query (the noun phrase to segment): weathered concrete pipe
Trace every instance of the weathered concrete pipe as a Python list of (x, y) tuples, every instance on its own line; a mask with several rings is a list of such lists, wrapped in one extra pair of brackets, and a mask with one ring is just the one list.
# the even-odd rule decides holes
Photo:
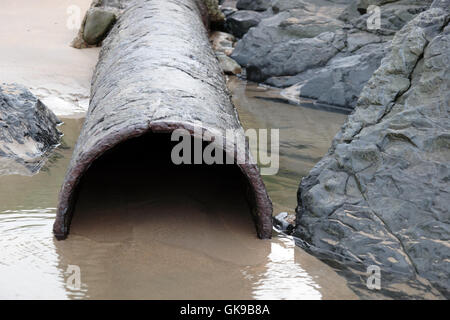
[[(81, 179), (95, 160), (99, 158), (106, 152), (124, 141), (150, 133), (169, 133), (179, 128), (188, 130), (192, 136), (196, 135), (194, 128), (201, 126), (202, 130), (215, 136), (224, 136), (227, 129), (239, 130), (240, 135), (244, 135), (242, 128), (224, 81), (224, 77), (210, 45), (204, 22), (205, 18), (204, 8), (201, 0), (138, 0), (132, 2), (120, 18), (104, 42), (92, 82), (90, 106), (60, 193), (56, 219), (53, 230), (57, 239), (65, 239), (68, 235), (77, 196), (77, 188)], [(248, 197), (259, 238), (270, 238), (272, 230), (272, 205), (256, 164), (248, 160), (243, 164), (237, 164), (248, 183)], [(222, 149), (228, 155), (236, 159), (238, 155), (232, 142), (227, 141)]]

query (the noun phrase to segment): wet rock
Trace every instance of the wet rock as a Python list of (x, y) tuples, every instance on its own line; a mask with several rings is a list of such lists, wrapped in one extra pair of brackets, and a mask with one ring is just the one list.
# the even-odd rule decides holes
[(337, 20), (326, 17), (318, 16), (300, 15), (296, 17), (291, 17), (284, 20), (278, 26), (285, 32), (293, 36), (300, 38), (312, 38), (321, 34), (325, 32), (333, 32), (343, 28), (343, 23)]
[(270, 8), (273, 0), (238, 0), (236, 5), (237, 9), (242, 10), (243, 10), (264, 11)]
[(57, 126), (60, 122), (52, 112), (26, 88), (20, 85), (14, 84), (0, 84), (0, 175), (9, 174), (19, 174), (30, 175), (36, 173), (44, 164), (49, 151), (51, 150), (59, 143), (61, 134), (57, 129)]
[(389, 44), (375, 44), (370, 46), (370, 50), (361, 50), (361, 52), (356, 51), (355, 54), (348, 56), (336, 57), (330, 60), (327, 65), (322, 68), (304, 82), (300, 90), (300, 96), (316, 99), (318, 103), (330, 104), (345, 107), (351, 107), (355, 105), (359, 97), (361, 91), (375, 70), (378, 69), (382, 59), (390, 49)]
[[(341, 30), (344, 24), (336, 19), (340, 12), (331, 10), (326, 16), (317, 5), (311, 2), (307, 8), (303, 2), (297, 2), (295, 9), (286, 11), (281, 11), (272, 16), (264, 17), (258, 25), (250, 30), (237, 44), (232, 57), (241, 65), (249, 69), (248, 76), (250, 80), (262, 81), (275, 76), (287, 76), (294, 75), (319, 65), (324, 65), (345, 46)], [(336, 30), (337, 35), (333, 35)]]
[(289, 213), (285, 212), (281, 212), (280, 214), (276, 215), (273, 219), (273, 223), (276, 228), (283, 232), (290, 235), (294, 228), (295, 224), (295, 215), (290, 215)]
[(102, 41), (106, 36), (116, 21), (123, 11), (129, 4), (132, 0), (93, 0), (89, 9), (86, 13), (83, 20), (78, 33), (74, 40), (72, 41), (71, 46), (78, 49), (86, 48), (100, 45)]
[(236, 8), (232, 7), (221, 7), (221, 10), (225, 16), (225, 18), (227, 18), (231, 15), (238, 11)]
[[(241, 65), (247, 69), (247, 77), (251, 80), (279, 87), (301, 87), (300, 93), (303, 97), (318, 99), (318, 103), (354, 108), (362, 89), (373, 73), (380, 65), (382, 59), (386, 54), (394, 33), (416, 16), (430, 6), (431, 0), (422, 1), (414, 0), (366, 1), (319, 1), (305, 0), (299, 1), (275, 0), (272, 7), (276, 15), (264, 17), (258, 25), (246, 33), (237, 43), (232, 57)], [(367, 21), (372, 13), (367, 12), (369, 4), (380, 5), (382, 25), (376, 30), (368, 30)], [(328, 44), (330, 49), (322, 52), (322, 46), (316, 46), (317, 40), (333, 32), (339, 40)], [(311, 59), (311, 55), (319, 55)]]
[(101, 42), (107, 35), (116, 20), (116, 16), (114, 13), (98, 8), (94, 8), (87, 11), (83, 35), (83, 38), (88, 45), (95, 45)]
[(369, 30), (367, 22), (370, 17), (374, 15), (374, 12), (369, 10), (367, 13), (356, 17), (349, 22), (358, 29), (381, 34), (392, 35), (403, 27), (408, 22), (414, 18), (418, 14), (426, 10), (430, 7), (432, 0), (403, 0), (397, 1), (377, 1), (362, 3), (358, 6), (361, 12), (361, 8), (369, 9), (369, 5), (376, 5), (380, 6), (381, 19), (380, 20), (380, 28)]
[[(450, 282), (448, 276), (450, 272), (450, 217), (448, 209), (450, 205), (450, 140), (449, 109), (450, 63), (450, 35), (448, 1), (443, 1), (434, 8), (420, 14), (397, 33), (393, 40), (391, 49), (362, 91), (354, 112), (336, 136), (328, 153), (301, 182), (298, 194), (298, 203), (295, 235), (301, 239), (299, 243), (311, 252), (323, 258), (353, 269), (373, 265), (380, 266), (382, 275), (393, 276), (391, 280), (383, 279), (382, 291), (394, 292), (395, 283), (411, 281), (424, 290), (438, 289), (446, 298), (450, 298)], [(430, 285), (423, 287), (421, 279), (426, 279)]]
[(247, 33), (249, 29), (258, 25), (262, 18), (261, 14), (254, 11), (242, 10), (234, 13), (227, 18), (226, 25), (228, 31), (240, 39), (245, 33)]
[(241, 73), (242, 71), (241, 66), (235, 61), (234, 60), (223, 53), (219, 52), (215, 52), (218, 59), (220, 65), (225, 74), (232, 74), (236, 75)]
[(210, 21), (210, 22), (215, 23), (223, 23), (225, 20), (225, 16), (219, 7), (219, 1), (217, 0), (203, 0), (207, 8)]
[(343, 34), (328, 32), (313, 38), (304, 38), (277, 42), (276, 46), (268, 46), (265, 38), (267, 34), (274, 32), (274, 37), (278, 31), (273, 29), (254, 28), (243, 38), (251, 37), (255, 40), (250, 43), (243, 41), (238, 42), (232, 56), (239, 64), (247, 68), (247, 77), (251, 80), (261, 82), (272, 76), (295, 75), (315, 67), (323, 66), (345, 46)]
[(216, 31), (210, 35), (210, 39), (212, 46), (213, 50), (216, 52), (221, 52), (228, 56), (230, 56), (232, 53), (234, 49), (235, 37), (232, 35), (224, 32)]

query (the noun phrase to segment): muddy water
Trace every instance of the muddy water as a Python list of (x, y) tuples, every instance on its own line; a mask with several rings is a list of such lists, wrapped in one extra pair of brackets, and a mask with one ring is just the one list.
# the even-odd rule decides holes
[(312, 101), (306, 99), (297, 101), (303, 106), (279, 102), (283, 95), (283, 91), (276, 89), (264, 87), (253, 83), (248, 84), (234, 77), (230, 77), (227, 84), (233, 95), (233, 101), (238, 111), (244, 128), (263, 128), (280, 129), (280, 168), (278, 174), (274, 176), (262, 176), (274, 204), (274, 214), (284, 211), (293, 213), (297, 203), (296, 194), (301, 178), (307, 175), (312, 168), (323, 156), (327, 151), (333, 138), (345, 121), (347, 117), (342, 111), (336, 112), (318, 109), (312, 106)]
[[(205, 170), (166, 170), (151, 161), (147, 150), (142, 154), (142, 148), (137, 148), (134, 159), (112, 157), (115, 161), (95, 165), (86, 177), (74, 215), (70, 237), (65, 241), (59, 242), (54, 239), (51, 231), (59, 189), (77, 136), (83, 119), (66, 119), (61, 129), (65, 132), (64, 143), (42, 171), (34, 177), (0, 176), (0, 298), (46, 298), (69, 299), (144, 298), (154, 299), (323, 299), (356, 298), (343, 279), (328, 266), (294, 246), (291, 239), (275, 232), (272, 241), (257, 240), (255, 229), (242, 191), (238, 188), (236, 172)], [(295, 192), (300, 178), (326, 150), (332, 137), (345, 118), (341, 115), (264, 100), (257, 97), (270, 97), (275, 92), (263, 92), (260, 88), (237, 81), (230, 85), (244, 125), (253, 128), (265, 127), (280, 128), (281, 144), (281, 168), (279, 176), (264, 178), (275, 205), (275, 213), (281, 210), (292, 211), (295, 207)], [(78, 266), (81, 272), (81, 289), (74, 288), (67, 271), (70, 266)]]

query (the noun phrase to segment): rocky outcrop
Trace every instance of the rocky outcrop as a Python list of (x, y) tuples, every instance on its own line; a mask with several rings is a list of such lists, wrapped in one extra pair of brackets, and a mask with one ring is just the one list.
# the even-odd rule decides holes
[(355, 110), (334, 140), (328, 153), (302, 181), (299, 189), (295, 236), (300, 238), (299, 244), (311, 252), (323, 258), (351, 268), (365, 267), (371, 265), (380, 266), (382, 277), (382, 291), (396, 293), (394, 282), (411, 281), (417, 289), (420, 282), (428, 291), (438, 289), (445, 298), (450, 298), (450, 213), (450, 126), (449, 117), (450, 87), (450, 0), (434, 1), (431, 9), (420, 14), (397, 33), (392, 42), (392, 49), (362, 91)]
[[(362, 89), (374, 72), (380, 65), (382, 59), (389, 52), (390, 42), (394, 33), (421, 12), (429, 8), (432, 0), (340, 0), (332, 1), (322, 0), (318, 1), (308, 0), (274, 0), (268, 10), (257, 13), (263, 17), (257, 26), (252, 27), (237, 44), (232, 58), (247, 69), (247, 79), (279, 87), (287, 87), (294, 86), (300, 96), (315, 99), (321, 104), (329, 104), (343, 107), (354, 108)], [(369, 23), (376, 13), (370, 5), (378, 5), (381, 16), (380, 25), (374, 27)], [(238, 15), (239, 11), (230, 16)]]
[(0, 84), (0, 175), (11, 174), (17, 174), (30, 175), (36, 173), (44, 164), (49, 151), (51, 150), (59, 143), (61, 134), (57, 129), (57, 126), (60, 122), (52, 112), (25, 87), (15, 84)]

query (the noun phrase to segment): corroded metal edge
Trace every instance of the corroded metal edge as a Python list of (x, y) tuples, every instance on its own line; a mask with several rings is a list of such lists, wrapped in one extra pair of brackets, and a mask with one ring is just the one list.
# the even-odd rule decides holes
[[(107, 151), (126, 141), (143, 135), (147, 133), (170, 133), (177, 129), (182, 129), (187, 130), (194, 138), (196, 130), (192, 125), (180, 123), (157, 122), (150, 123), (148, 128), (136, 127), (130, 128), (128, 127), (118, 131), (116, 135), (108, 136), (98, 144), (85, 153), (83, 157), (79, 159), (74, 167), (71, 167), (67, 173), (66, 178), (59, 195), (59, 204), (57, 210), (57, 214), (53, 229), (55, 236), (58, 240), (62, 240), (66, 239), (69, 233), (71, 220), (76, 199), (76, 189), (85, 173), (88, 171), (89, 167)], [(270, 239), (272, 232), (272, 203), (267, 193), (265, 185), (260, 175), (257, 165), (248, 163), (243, 164), (237, 164), (252, 189), (249, 199), (252, 209), (258, 236), (262, 239)], [(236, 156), (234, 152), (224, 151), (230, 156), (236, 160)], [(201, 129), (208, 131), (207, 127)]]

